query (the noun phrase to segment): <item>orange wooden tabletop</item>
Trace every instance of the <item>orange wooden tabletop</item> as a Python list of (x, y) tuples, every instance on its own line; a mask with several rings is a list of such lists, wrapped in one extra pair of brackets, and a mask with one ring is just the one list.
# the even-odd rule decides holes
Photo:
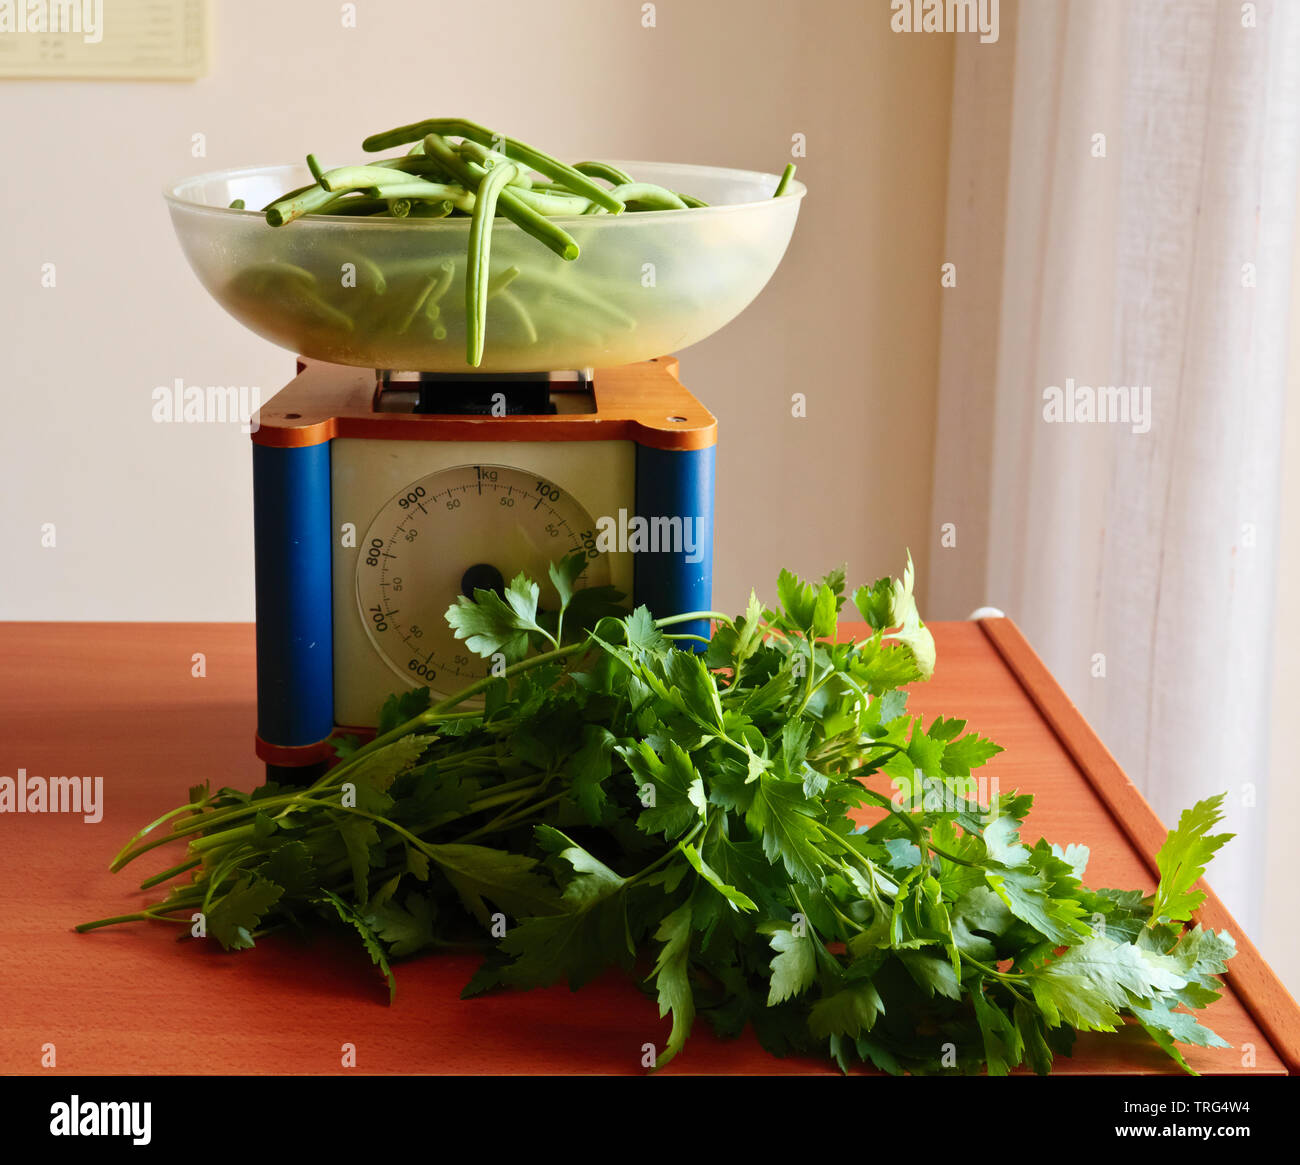
[[(668, 1030), (654, 1003), (616, 973), (571, 994), (565, 987), (460, 1001), (457, 994), (476, 966), (473, 956), (424, 956), (398, 963), (395, 1004), (363, 953), (344, 941), (271, 936), (251, 951), (224, 955), (213, 943), (177, 942), (172, 926), (137, 924), (78, 935), (74, 923), (135, 909), (149, 897), (134, 890), (142, 876), (170, 862), (113, 876), (106, 865), (128, 836), (205, 780), (251, 789), (263, 779), (252, 745), (255, 720), (253, 628), (242, 624), (28, 624), (0, 624), (0, 775), (103, 776), (104, 810), (98, 824), (65, 814), (0, 814), (0, 1072), (12, 1074), (340, 1073), (343, 1044), (355, 1044), (356, 1070), (366, 1073), (639, 1073), (642, 1044), (662, 1045)], [(1007, 748), (986, 770), (1004, 792), (1017, 788), (1037, 795), (1024, 837), (1090, 845), (1089, 885), (1152, 889), (1151, 858), (1161, 827), (1008, 620), (933, 625), (940, 660), (933, 680), (912, 692), (913, 710), (960, 716)], [(1183, 1049), (1189, 1062), (1205, 1073), (1274, 1074), (1300, 1070), (1300, 1011), (1214, 898), (1203, 920), (1232, 931), (1240, 947), (1224, 997), (1203, 1016), (1232, 1049)], [(749, 1033), (737, 1041), (718, 1041), (701, 1021), (669, 1073), (809, 1073), (833, 1071), (814, 1059), (772, 1059)], [(1176, 1065), (1132, 1030), (1110, 1036), (1082, 1035), (1072, 1059), (1057, 1058), (1058, 1073), (1177, 1073)], [(205, 655), (205, 677), (191, 676), (195, 652)], [(55, 1065), (42, 1068), (44, 1045), (54, 1045)]]

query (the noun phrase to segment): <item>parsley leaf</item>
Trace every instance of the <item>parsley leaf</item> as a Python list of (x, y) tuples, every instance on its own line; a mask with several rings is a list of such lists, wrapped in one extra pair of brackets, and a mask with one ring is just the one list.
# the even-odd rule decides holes
[(760, 927), (760, 932), (769, 933), (771, 946), (777, 953), (770, 963), (770, 986), (767, 999), (767, 1006), (774, 1006), (802, 994), (816, 981), (817, 960), (814, 939), (806, 926), (798, 935), (789, 923), (779, 923)]
[(320, 900), (321, 904), (330, 906), (341, 920), (351, 926), (359, 935), (366, 951), (384, 976), (388, 984), (390, 1004), (395, 996), (396, 984), (387, 956), (375, 933), (360, 914), (330, 890), (322, 888)]
[(656, 1058), (656, 1068), (662, 1068), (680, 1052), (691, 1030), (695, 1014), (694, 999), (687, 972), (692, 929), (691, 901), (690, 899), (664, 918), (654, 935), (655, 939), (663, 943), (652, 974), (657, 988), (660, 1016), (672, 1015), (672, 1028), (666, 1049)]
[(486, 926), (490, 920), (490, 914), (483, 902), (485, 898), (516, 917), (550, 913), (558, 908), (557, 896), (548, 881), (536, 872), (537, 859), (477, 845), (452, 843), (428, 846), (427, 854), (455, 888), (466, 908)]
[(1093, 936), (1028, 974), (1029, 985), (1049, 1027), (1066, 1023), (1078, 1030), (1114, 1031), (1120, 1021), (1120, 1013), (1130, 1006), (1131, 999), (1152, 999), (1183, 986), (1187, 980), (1173, 958), (1100, 936)]
[(252, 935), (269, 909), (279, 900), (283, 892), (282, 888), (271, 881), (244, 877), (239, 879), (233, 887), (218, 899), (206, 915), (206, 928), (226, 950), (237, 950), (250, 948), (254, 945)]
[(393, 957), (407, 955), (434, 944), (433, 921), (433, 906), (427, 897), (414, 893), (407, 896), (404, 909), (390, 901), (381, 906), (372, 908), (364, 917), (365, 922), (388, 946)]
[(647, 806), (638, 818), (638, 826), (649, 833), (660, 833), (670, 839), (678, 837), (705, 815), (706, 796), (703, 784), (688, 755), (675, 741), (668, 741), (665, 760), (661, 760), (649, 743), (643, 740), (632, 746), (620, 745), (618, 750), (637, 782), (642, 805)]
[(1152, 923), (1188, 920), (1205, 899), (1205, 892), (1191, 889), (1203, 875), (1210, 859), (1234, 834), (1209, 835), (1208, 831), (1222, 818), (1224, 794), (1197, 803), (1182, 814), (1177, 828), (1170, 833), (1156, 857), (1160, 880), (1152, 906)]
[(538, 622), (539, 585), (519, 573), (510, 583), (502, 596), (493, 591), (476, 588), (472, 599), (460, 594), (446, 613), (446, 618), (457, 639), (463, 639), (470, 650), (484, 658), (500, 652), (509, 660), (519, 660), (528, 650), (530, 632), (539, 634), (555, 647), (555, 640)]
[(789, 875), (804, 885), (818, 886), (822, 878), (823, 853), (819, 846), (821, 832), (815, 819), (817, 807), (805, 797), (801, 783), (782, 779), (765, 772), (758, 780), (752, 803), (745, 815), (745, 822), (750, 831), (761, 838), (764, 852), (769, 862), (781, 861)]

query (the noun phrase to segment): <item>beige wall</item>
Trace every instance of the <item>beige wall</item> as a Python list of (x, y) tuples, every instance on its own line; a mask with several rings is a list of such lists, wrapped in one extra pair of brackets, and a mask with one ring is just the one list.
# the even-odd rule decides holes
[[(885, 0), (660, 2), (655, 29), (644, 29), (634, 0), (563, 0), (457, 5), (408, 2), (359, 5), (359, 28), (341, 28), (338, 5), (318, 0), (221, 0), (216, 7), (213, 75), (197, 84), (0, 83), (0, 147), (12, 164), (2, 171), (7, 222), (0, 248), (0, 350), (7, 418), (0, 432), (1, 619), (248, 619), (253, 615), (248, 437), (230, 426), (153, 424), (150, 392), (180, 376), (189, 384), (258, 385), (268, 395), (291, 375), (292, 357), (245, 332), (205, 297), (176, 248), (158, 190), (166, 180), (208, 169), (292, 159), (311, 149), (330, 159), (354, 156), (365, 133), (422, 116), (463, 113), (569, 156), (644, 157), (779, 171), (794, 132), (808, 135), (800, 173), (811, 188), (788, 259), (758, 303), (724, 332), (683, 355), (683, 379), (720, 417), (717, 601), (735, 609), (754, 585), (770, 594), (780, 565), (818, 573), (846, 558), (855, 577), (897, 571), (910, 544), (925, 575), (952, 38), (892, 35)], [(790, 417), (793, 391), (808, 393), (808, 419)], [(43, 522), (56, 523), (57, 549), (38, 546)], [(56, 263), (57, 287), (40, 287), (41, 264)], [(206, 158), (191, 157), (192, 134), (206, 135)]]

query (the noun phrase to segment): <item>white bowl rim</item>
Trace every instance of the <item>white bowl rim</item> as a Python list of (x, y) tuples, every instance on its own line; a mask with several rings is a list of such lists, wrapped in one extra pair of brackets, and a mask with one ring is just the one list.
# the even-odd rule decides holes
[[(281, 163), (245, 166), (212, 171), (165, 184), (162, 193), (169, 206), (206, 214), (265, 219), (263, 210), (213, 206), (183, 197), (182, 190), (205, 182), (303, 167), (303, 163)], [(748, 210), (771, 203), (772, 196), (761, 199), (680, 210), (665, 210), (628, 215), (588, 215), (546, 216), (550, 222), (603, 228), (622, 222), (644, 224), (654, 221), (681, 221), (684, 216), (701, 216)], [(345, 222), (359, 229), (438, 229), (467, 230), (470, 218), (421, 219), (312, 214), (296, 220), (292, 225)], [(780, 176), (768, 172), (670, 162), (612, 160), (609, 164), (630, 171), (640, 168), (669, 168), (729, 180), (780, 180)], [(800, 201), (808, 190), (799, 179), (792, 179), (783, 198)], [(515, 226), (511, 222), (498, 226)]]

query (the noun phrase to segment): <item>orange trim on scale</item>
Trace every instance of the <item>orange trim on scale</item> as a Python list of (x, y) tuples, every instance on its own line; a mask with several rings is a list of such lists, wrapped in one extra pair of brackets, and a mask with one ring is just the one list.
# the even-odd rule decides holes
[(334, 742), (339, 737), (348, 735), (357, 736), (364, 745), (375, 737), (376, 729), (369, 727), (337, 725), (329, 738), (302, 746), (284, 746), (272, 744), (255, 734), (255, 753), (263, 762), (289, 767), (305, 766), (335, 759)]
[(336, 759), (332, 743), (332, 737), (303, 746), (285, 746), (273, 744), (264, 740), (260, 735), (255, 735), (255, 752), (259, 759), (267, 763), (287, 767), (302, 767)]
[(376, 412), (374, 405), (377, 384), (375, 371), (298, 358), (299, 375), (261, 408), (253, 442), (273, 447), (302, 447), (323, 443), (337, 437), (471, 442), (503, 439), (502, 421), (508, 421), (510, 441), (593, 441), (626, 440), (654, 448), (679, 451), (699, 450), (716, 444), (717, 419), (680, 383), (676, 357), (661, 357), (649, 361), (594, 371), (592, 413), (497, 417)]

